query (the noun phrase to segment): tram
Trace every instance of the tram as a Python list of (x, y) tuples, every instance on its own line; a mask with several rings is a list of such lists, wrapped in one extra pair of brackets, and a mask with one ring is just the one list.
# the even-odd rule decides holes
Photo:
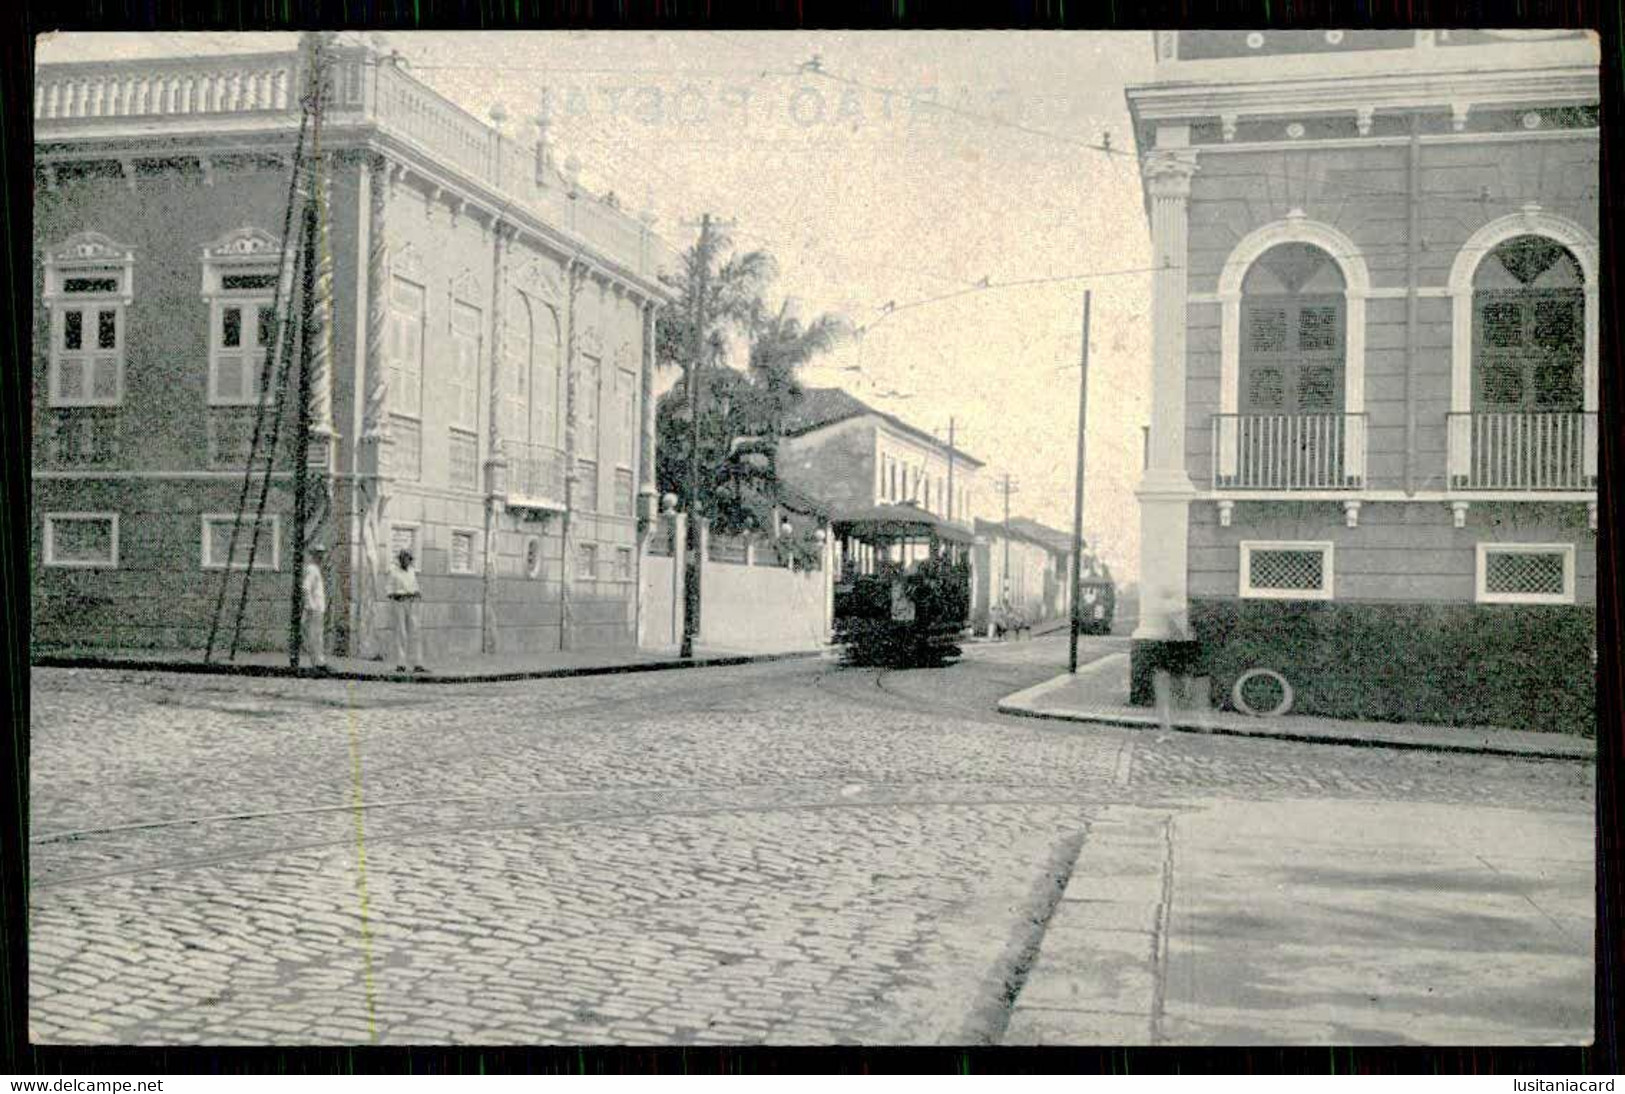
[(1077, 594), (1079, 598), (1079, 633), (1094, 635), (1109, 635), (1112, 631), (1116, 607), (1116, 590), (1109, 571), (1103, 564), (1094, 564), (1091, 560), (1091, 565), (1080, 574)]
[(909, 503), (876, 506), (837, 515), (830, 525), (836, 542), (838, 577), (834, 590), (834, 640), (843, 647), (848, 664), (940, 665), (960, 655), (960, 641), (969, 624), (972, 532)]

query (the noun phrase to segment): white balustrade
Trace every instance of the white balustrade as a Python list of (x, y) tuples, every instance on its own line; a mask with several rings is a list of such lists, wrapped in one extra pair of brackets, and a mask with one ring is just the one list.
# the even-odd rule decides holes
[[(339, 51), (333, 81), (335, 110), (345, 113), (365, 110), (374, 121), (477, 181), (509, 196), (519, 207), (532, 209), (541, 219), (577, 235), (606, 258), (649, 276), (670, 257), (654, 246), (648, 229), (633, 217), (583, 192), (571, 200), (559, 187), (537, 187), (532, 147), (519, 140), (509, 139), (391, 63), (372, 61), (362, 51)], [(43, 65), (37, 75), (33, 113), (48, 140), (52, 123), (97, 119), (291, 113), (299, 109), (303, 80), (301, 55), (292, 52), (189, 60), (134, 61), (92, 65)]]
[(1479, 412), (1452, 414), (1449, 419), (1449, 443), (1452, 485), (1458, 488), (1533, 491), (1581, 491), (1594, 489), (1596, 431), (1594, 414), (1578, 412)]
[(1363, 479), (1365, 440), (1365, 418), (1358, 414), (1267, 414), (1259, 415), (1216, 415), (1213, 422), (1211, 451), (1214, 489), (1281, 491), (1338, 490), (1357, 487)]

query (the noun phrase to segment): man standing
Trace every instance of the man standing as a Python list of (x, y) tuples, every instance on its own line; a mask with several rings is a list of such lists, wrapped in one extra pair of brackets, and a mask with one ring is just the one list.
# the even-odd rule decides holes
[(414, 565), (414, 556), (410, 550), (401, 550), (396, 557), (396, 566), (391, 570), (388, 589), (388, 594), (394, 605), (395, 637), (397, 672), (405, 673), (409, 662), (414, 673), (425, 673), (429, 671), (422, 665), (421, 636), (419, 626), (419, 609), (421, 593)]
[(302, 600), (303, 614), (301, 630), (306, 653), (311, 667), (316, 672), (325, 673), (327, 669), (324, 646), (325, 616), (327, 605), (324, 575), (322, 565), (325, 558), (325, 547), (314, 545), (307, 549), (302, 577)]

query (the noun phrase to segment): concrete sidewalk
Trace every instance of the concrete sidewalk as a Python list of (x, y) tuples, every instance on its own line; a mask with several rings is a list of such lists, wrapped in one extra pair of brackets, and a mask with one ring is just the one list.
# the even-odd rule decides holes
[(1118, 652), (1081, 667), (1076, 675), (1063, 673), (1050, 680), (1006, 697), (997, 704), (1002, 713), (1088, 723), (1348, 745), (1359, 745), (1587, 761), (1595, 760), (1596, 746), (1593, 738), (1492, 728), (1356, 721), (1308, 716), (1252, 717), (1226, 711), (1174, 710), (1165, 714), (1153, 708), (1129, 705), (1129, 655)]
[(1593, 1041), (1595, 883), (1592, 815), (1463, 805), (1336, 801), (1196, 801), (1176, 809), (1108, 807), (1093, 822), (1018, 995), (1002, 1043), (1030, 1045), (1582, 1045)]
[[(624, 650), (552, 651), (544, 653), (476, 655), (434, 659), (428, 674), (401, 674), (387, 661), (330, 657), (325, 679), (428, 683), (494, 682), (722, 666), (822, 656), (826, 650), (747, 651), (697, 644), (692, 659), (681, 659), (677, 647)], [(113, 669), (274, 677), (311, 676), (308, 668), (296, 672), (289, 666), (287, 654), (278, 652), (240, 652), (234, 661), (228, 661), (226, 652), (217, 650), (213, 662), (206, 662), (202, 651), (80, 648), (36, 651), (31, 662), (36, 667)]]

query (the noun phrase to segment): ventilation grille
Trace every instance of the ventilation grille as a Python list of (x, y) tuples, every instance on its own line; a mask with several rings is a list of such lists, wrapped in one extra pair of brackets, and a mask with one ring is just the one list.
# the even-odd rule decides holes
[(1254, 549), (1249, 554), (1249, 585), (1255, 589), (1319, 592), (1325, 588), (1325, 555), (1319, 550), (1285, 549)]
[(1562, 596), (1565, 591), (1565, 555), (1560, 552), (1523, 552), (1491, 551), (1486, 554), (1485, 591), (1492, 595), (1523, 595)]

